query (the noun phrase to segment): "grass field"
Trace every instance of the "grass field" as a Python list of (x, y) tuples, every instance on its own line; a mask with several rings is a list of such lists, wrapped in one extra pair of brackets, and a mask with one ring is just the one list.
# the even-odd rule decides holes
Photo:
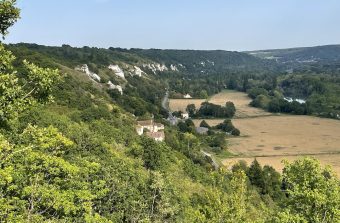
[(191, 104), (195, 104), (196, 108), (199, 108), (201, 104), (201, 103), (205, 101), (204, 99), (170, 99), (169, 102), (169, 106), (171, 111), (180, 111), (185, 112), (187, 105)]
[[(234, 91), (229, 90), (225, 90), (211, 97), (206, 101), (214, 104), (223, 105), (228, 101), (232, 101), (235, 105), (236, 109), (236, 113), (235, 118), (240, 118), (253, 117), (260, 116), (271, 115), (271, 114), (260, 109), (249, 106), (251, 99), (245, 93)], [(171, 111), (185, 111), (187, 105), (191, 104), (195, 104), (196, 108), (199, 108), (202, 102), (207, 100), (201, 99), (170, 99), (169, 104)]]
[[(270, 165), (278, 170), (282, 169), (281, 159), (285, 158), (292, 160), (307, 155), (316, 157), (324, 164), (328, 164), (332, 165), (340, 177), (340, 122), (336, 120), (319, 118), (308, 116), (298, 116), (283, 115), (279, 116), (275, 116), (239, 119), (234, 119), (233, 123), (241, 132), (241, 137), (229, 138), (229, 147), (231, 152), (245, 160), (250, 162), (257, 156), (260, 163)], [(226, 165), (231, 161), (239, 160), (241, 158), (235, 158), (222, 161)]]

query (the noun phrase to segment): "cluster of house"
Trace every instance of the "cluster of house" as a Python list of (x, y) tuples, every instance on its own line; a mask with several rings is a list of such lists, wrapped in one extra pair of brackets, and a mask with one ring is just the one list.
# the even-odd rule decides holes
[(144, 134), (153, 139), (156, 141), (160, 141), (158, 142), (164, 141), (165, 137), (164, 130), (164, 125), (160, 123), (154, 122), (153, 118), (152, 120), (151, 118), (150, 120), (138, 121), (137, 122), (136, 130), (138, 135), (142, 135)]

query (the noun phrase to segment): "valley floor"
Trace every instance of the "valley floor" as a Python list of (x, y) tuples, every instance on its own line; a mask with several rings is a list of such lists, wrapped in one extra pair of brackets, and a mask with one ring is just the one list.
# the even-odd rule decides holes
[[(250, 99), (245, 93), (232, 91), (224, 91), (209, 98), (208, 101), (215, 104), (223, 105), (227, 101), (232, 101), (236, 107), (236, 114), (232, 122), (241, 132), (241, 137), (232, 137), (228, 139), (229, 149), (234, 155), (234, 157), (221, 160), (222, 164), (228, 167), (240, 160), (244, 160), (249, 164), (256, 158), (263, 165), (268, 165), (272, 166), (279, 171), (282, 171), (283, 164), (280, 162), (284, 159), (291, 161), (300, 157), (307, 156), (311, 156), (320, 160), (323, 165), (331, 165), (335, 172), (340, 176), (340, 122), (336, 120), (308, 116), (286, 115), (277, 115), (249, 106)], [(199, 99), (170, 99), (170, 107), (172, 111), (179, 110), (184, 111), (187, 105), (193, 103), (198, 107), (205, 100)], [(224, 121), (221, 119), (206, 119), (207, 123), (212, 126), (216, 125)], [(197, 127), (202, 120), (197, 119), (194, 122)]]

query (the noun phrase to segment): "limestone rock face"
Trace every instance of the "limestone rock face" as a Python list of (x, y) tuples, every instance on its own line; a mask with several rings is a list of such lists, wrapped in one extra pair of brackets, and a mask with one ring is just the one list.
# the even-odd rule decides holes
[(107, 82), (109, 89), (116, 89), (121, 93), (119, 94), (123, 95), (123, 90), (121, 86), (120, 85), (116, 85), (114, 84), (110, 81), (108, 81), (108, 84)]
[(83, 65), (78, 66), (74, 69), (76, 70), (84, 73), (88, 75), (91, 79), (95, 81), (100, 82), (101, 78), (95, 73), (90, 71), (87, 64), (83, 64)]
[(141, 70), (142, 69), (136, 66), (134, 66), (134, 75), (141, 77), (142, 75), (142, 73), (145, 73)]
[(153, 73), (156, 73), (157, 71), (164, 72), (162, 71), (167, 71), (169, 70), (168, 67), (167, 67), (163, 64), (156, 63), (152, 63), (150, 64), (145, 64), (141, 65), (145, 68), (146, 68), (150, 69)]
[(125, 75), (122, 69), (117, 65), (112, 64), (107, 67), (114, 72), (116, 76), (117, 76), (121, 78), (125, 79)]
[(170, 66), (170, 70), (174, 71), (178, 71), (178, 69), (176, 65), (171, 64)]

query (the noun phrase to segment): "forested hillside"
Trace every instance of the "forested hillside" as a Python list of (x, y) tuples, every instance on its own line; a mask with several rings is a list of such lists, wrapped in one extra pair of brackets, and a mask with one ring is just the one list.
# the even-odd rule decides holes
[(276, 61), (280, 63), (282, 67), (290, 71), (301, 72), (309, 72), (324, 73), (324, 72), (340, 74), (340, 45), (327, 45), (325, 46), (307, 47), (284, 49), (263, 50), (246, 52), (259, 58), (266, 59), (272, 61)]
[[(171, 126), (165, 119), (168, 114), (160, 102), (168, 89), (172, 95), (189, 93), (197, 97), (206, 96), (227, 87), (247, 91), (250, 87), (275, 86), (276, 77), (273, 73), (276, 68), (264, 61), (242, 53), (226, 52), (213, 52), (100, 49), (87, 47), (75, 48), (65, 45), (61, 47), (49, 47), (32, 44), (5, 45), (0, 42), (0, 222), (210, 222), (340, 222), (340, 194), (339, 181), (331, 169), (322, 167), (317, 160), (309, 158), (287, 163), (282, 175), (269, 166), (261, 167), (256, 160), (248, 167), (242, 161), (231, 169), (215, 169), (212, 162), (201, 150), (208, 146), (225, 146), (224, 133), (201, 136), (192, 131), (192, 124), (188, 120), (184, 129), (179, 126)], [(137, 120), (149, 119), (153, 117), (165, 125), (165, 142), (157, 142), (147, 137), (138, 135), (135, 129)], [(0, 0), (0, 34), (5, 37), (8, 29), (18, 20), (20, 11), (13, 0)], [(213, 70), (210, 76), (203, 77), (197, 74), (201, 69), (204, 73)], [(254, 73), (248, 74), (249, 69), (254, 69)]]

